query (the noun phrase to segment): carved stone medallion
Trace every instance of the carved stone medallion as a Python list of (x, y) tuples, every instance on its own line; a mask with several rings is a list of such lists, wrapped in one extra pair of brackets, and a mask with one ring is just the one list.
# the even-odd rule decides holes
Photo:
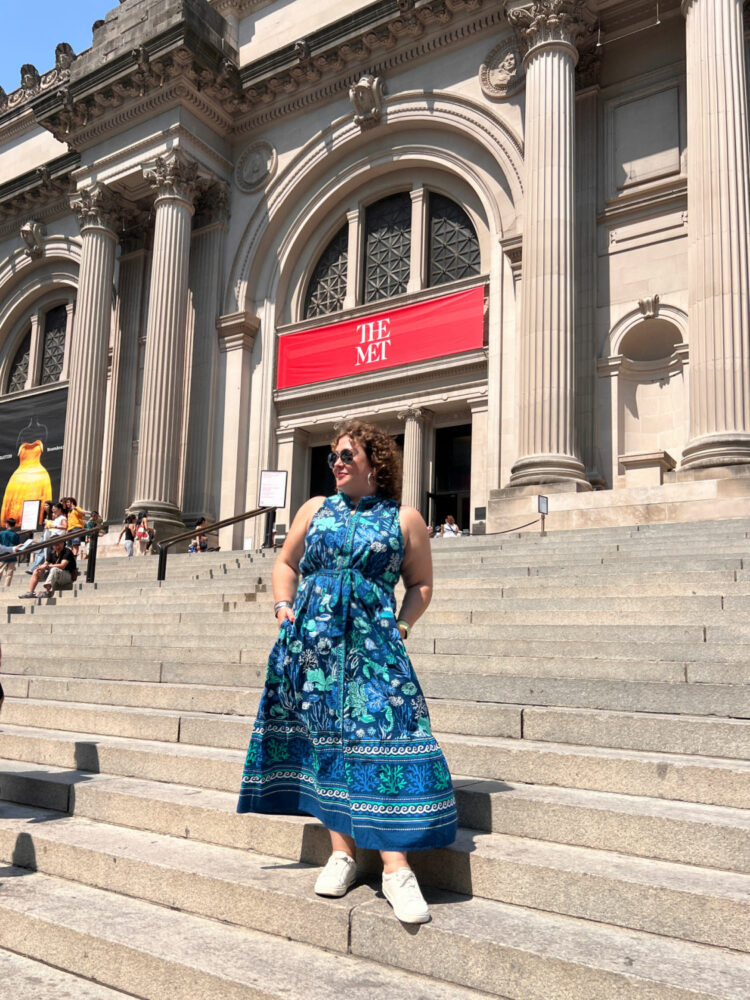
[(520, 53), (515, 37), (510, 36), (492, 49), (481, 66), (479, 72), (479, 79), (482, 90), (486, 96), (496, 99), (511, 98), (523, 88), (525, 81), (525, 76)]
[(277, 165), (277, 154), (275, 148), (265, 141), (258, 141), (247, 147), (241, 154), (236, 164), (235, 171), (235, 182), (238, 188), (244, 192), (249, 193), (257, 190), (266, 183), (274, 173)]

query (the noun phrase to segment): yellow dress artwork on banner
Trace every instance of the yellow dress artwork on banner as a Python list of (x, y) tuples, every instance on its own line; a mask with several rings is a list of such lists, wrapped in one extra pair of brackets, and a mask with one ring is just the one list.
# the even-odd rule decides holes
[(15, 518), (17, 523), (21, 523), (24, 500), (39, 500), (43, 502), (52, 499), (52, 488), (50, 476), (41, 461), (44, 446), (42, 440), (37, 440), (21, 442), (18, 450), (19, 464), (9, 479), (5, 490), (0, 517), (0, 523), (4, 523), (9, 518)]

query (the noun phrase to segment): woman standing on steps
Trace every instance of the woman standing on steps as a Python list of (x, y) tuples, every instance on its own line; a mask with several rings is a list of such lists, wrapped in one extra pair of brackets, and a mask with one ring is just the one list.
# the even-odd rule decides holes
[[(426, 525), (415, 508), (400, 507), (401, 465), (398, 449), (389, 435), (371, 425), (352, 420), (341, 429), (328, 458), (338, 489), (337, 495), (310, 499), (297, 514), (273, 570), (274, 611), (281, 630), (270, 655), (265, 685), (246, 760), (237, 812), (314, 815), (328, 827), (333, 851), (314, 888), (319, 895), (343, 896), (356, 879), (355, 846), (379, 850), (384, 863), (383, 892), (401, 921), (417, 924), (429, 920), (429, 912), (405, 852), (448, 845), (456, 838), (456, 806), (449, 770), (431, 731), (426, 704), (404, 644), (413, 625), (426, 609), (432, 594), (432, 563)], [(401, 575), (407, 590), (397, 619), (393, 590)]]

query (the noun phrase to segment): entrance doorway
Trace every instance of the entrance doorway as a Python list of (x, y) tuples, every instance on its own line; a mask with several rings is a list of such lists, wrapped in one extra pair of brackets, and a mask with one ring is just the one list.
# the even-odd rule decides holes
[(443, 523), (448, 514), (452, 514), (461, 529), (468, 529), (470, 525), (471, 445), (471, 424), (435, 429), (435, 479), (434, 490), (428, 494), (429, 502), (429, 523), (438, 526)]

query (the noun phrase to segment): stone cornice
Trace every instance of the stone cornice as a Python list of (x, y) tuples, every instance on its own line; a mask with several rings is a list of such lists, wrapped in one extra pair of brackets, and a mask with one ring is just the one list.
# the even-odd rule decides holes
[(21, 69), (21, 86), (7, 95), (0, 87), (0, 130), (2, 130), (6, 119), (14, 117), (22, 110), (26, 110), (33, 99), (44, 93), (66, 85), (71, 77), (71, 66), (76, 57), (69, 45), (62, 43), (57, 46), (55, 67), (41, 75), (32, 64), (24, 64)]
[(0, 235), (9, 234), (18, 229), (19, 223), (31, 215), (40, 219), (48, 219), (69, 209), (67, 197), (71, 188), (70, 173), (78, 165), (80, 158), (77, 153), (68, 153), (41, 167), (27, 172), (0, 186)]
[(503, 13), (491, 0), (381, 0), (239, 69), (227, 49), (210, 44), (187, 18), (148, 40), (141, 48), (117, 54), (97, 67), (89, 49), (67, 85), (39, 95), (32, 103), (37, 122), (75, 149), (86, 148), (106, 135), (171, 105), (184, 104), (221, 135), (250, 131), (268, 122), (346, 92), (364, 70), (380, 73), (395, 70), (450, 44), (502, 25)]
[(382, 0), (307, 37), (302, 59), (299, 46), (289, 45), (241, 69), (244, 91), (252, 100), (251, 110), (236, 121), (235, 132), (254, 131), (277, 119), (346, 93), (364, 70), (380, 76), (396, 71), (466, 38), (491, 31), (504, 23), (502, 11), (486, 0)]

